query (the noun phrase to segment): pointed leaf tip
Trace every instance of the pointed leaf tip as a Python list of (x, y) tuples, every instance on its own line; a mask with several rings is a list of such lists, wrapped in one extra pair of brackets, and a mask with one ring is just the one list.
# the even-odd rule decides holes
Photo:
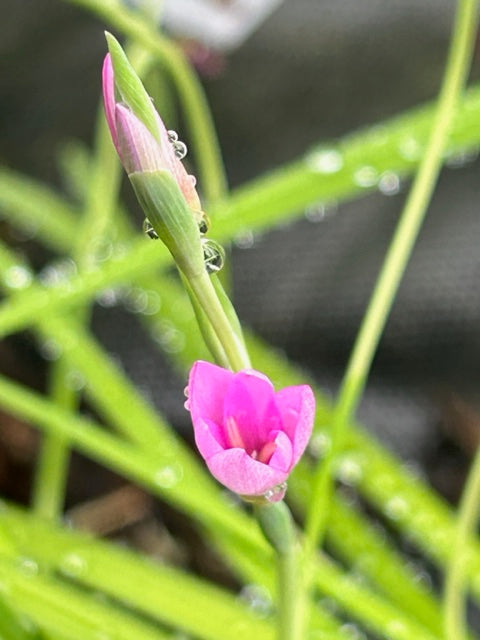
[(123, 101), (133, 112), (147, 127), (155, 138), (160, 142), (160, 132), (157, 120), (157, 116), (151, 100), (142, 83), (129, 61), (118, 40), (109, 32), (105, 32), (108, 47), (113, 67), (115, 79), (115, 85)]

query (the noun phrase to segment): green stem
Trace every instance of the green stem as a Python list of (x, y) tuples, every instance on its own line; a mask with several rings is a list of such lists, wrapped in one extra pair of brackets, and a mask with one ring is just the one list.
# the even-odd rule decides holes
[(299, 584), (298, 573), (300, 569), (299, 553), (294, 522), (288, 507), (284, 502), (280, 502), (255, 506), (255, 514), (266, 537), (276, 551), (278, 571), (278, 595), (277, 602), (278, 640), (302, 640), (301, 627), (301, 621), (298, 614), (297, 598), (299, 593)]
[[(39, 455), (33, 487), (33, 494), (32, 505), (36, 514), (46, 519), (54, 520), (60, 518), (63, 508), (65, 498), (70, 457), (70, 447), (68, 441), (60, 436), (49, 434), (44, 434), (41, 450)], [(52, 364), (50, 380), (50, 395), (54, 403), (61, 407), (72, 411), (76, 408), (78, 401), (76, 392), (68, 383), (68, 377), (71, 370), (65, 359), (61, 357), (59, 361)]]
[(218, 141), (211, 114), (202, 88), (195, 74), (190, 67), (180, 49), (174, 44), (163, 37), (137, 12), (127, 9), (124, 4), (113, 0), (65, 0), (88, 9), (130, 38), (142, 44), (162, 63), (171, 75), (179, 94), (194, 145), (204, 192), (209, 203), (214, 203), (224, 198), (226, 194), (226, 179)]
[(201, 307), (207, 316), (226, 355), (233, 370), (240, 370), (251, 366), (249, 357), (244, 344), (235, 331), (219, 299), (208, 274), (204, 272), (200, 275), (195, 277), (189, 278), (189, 284)]
[[(465, 84), (474, 45), (477, 4), (475, 0), (460, 0), (456, 18), (447, 66), (429, 141), (417, 175), (411, 190), (359, 332), (343, 381), (331, 424), (332, 445), (328, 456), (319, 465), (313, 481), (313, 497), (306, 524), (305, 559), (308, 568), (317, 545), (322, 543), (328, 519), (330, 496), (333, 489), (334, 461), (343, 447), (348, 426), (354, 415), (362, 394), (373, 357), (426, 212), (442, 163), (442, 159), (459, 96)], [(305, 588), (311, 589), (307, 578)]]
[(363, 391), (372, 360), (424, 217), (442, 165), (442, 160), (457, 102), (465, 83), (473, 50), (476, 26), (476, 0), (460, 0), (458, 7), (448, 61), (428, 144), (417, 175), (412, 187), (363, 321), (345, 373), (331, 427), (332, 447), (325, 461), (320, 462), (314, 481), (314, 490), (311, 508), (307, 518), (306, 535), (307, 557), (311, 556), (323, 537), (328, 517), (328, 499), (332, 489), (333, 466), (336, 457), (343, 447), (348, 424), (354, 415)]
[(468, 542), (474, 536), (477, 522), (480, 514), (480, 448), (479, 446), (469, 473), (460, 504), (454, 539), (451, 546), (452, 552), (446, 570), (444, 602), (444, 640), (466, 640), (468, 636), (465, 621), (465, 603), (467, 576), (466, 565), (468, 560), (467, 553), (469, 547)]

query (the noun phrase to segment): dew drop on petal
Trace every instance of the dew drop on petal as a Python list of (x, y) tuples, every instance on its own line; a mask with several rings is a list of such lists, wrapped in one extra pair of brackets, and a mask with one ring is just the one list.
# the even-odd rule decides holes
[(178, 135), (176, 131), (174, 130), (167, 130), (167, 134), (169, 142), (173, 143), (178, 141)]
[(264, 498), (269, 502), (276, 502), (282, 499), (287, 489), (287, 484), (288, 483), (284, 482), (268, 490), (264, 494)]
[(342, 169), (344, 165), (343, 157), (338, 150), (331, 148), (325, 148), (314, 151), (307, 156), (306, 162), (310, 170), (324, 174), (332, 174), (336, 173)]
[(190, 174), (188, 177), (193, 187), (195, 187), (197, 183), (197, 179), (195, 175)]
[(186, 156), (188, 151), (185, 143), (181, 141), (175, 141), (173, 144), (174, 151), (176, 156), (179, 160), (182, 160)]

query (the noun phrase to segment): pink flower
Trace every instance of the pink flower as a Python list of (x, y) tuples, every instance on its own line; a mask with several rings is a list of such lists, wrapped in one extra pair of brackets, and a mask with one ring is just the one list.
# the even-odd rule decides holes
[(311, 388), (307, 385), (288, 387), (276, 392), (270, 380), (260, 372), (253, 370), (246, 370), (236, 373), (203, 361), (197, 361), (191, 370), (188, 389), (189, 403), (197, 446), (212, 474), (229, 489), (246, 497), (265, 496), (272, 501), (282, 500), (286, 489), (283, 485), (304, 451), (312, 431), (315, 412), (315, 399)]
[(201, 205), (195, 186), (195, 179), (187, 173), (175, 150), (166, 128), (159, 115), (155, 111), (155, 119), (156, 131), (152, 131), (134, 112), (130, 106), (121, 100), (117, 100), (116, 95), (115, 74), (111, 54), (107, 54), (104, 61), (103, 70), (103, 91), (106, 116), (114, 144), (124, 167), (129, 175), (136, 172), (144, 172), (162, 170), (166, 170), (172, 175), (179, 186), (188, 204), (193, 211), (201, 211)]

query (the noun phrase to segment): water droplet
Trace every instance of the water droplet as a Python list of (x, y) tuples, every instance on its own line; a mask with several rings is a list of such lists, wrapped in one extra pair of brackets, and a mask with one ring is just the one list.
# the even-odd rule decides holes
[(378, 185), (380, 191), (385, 195), (389, 195), (389, 196), (398, 194), (400, 190), (400, 180), (398, 175), (393, 172), (384, 172), (380, 178)]
[(183, 476), (183, 470), (181, 466), (177, 463), (173, 463), (158, 470), (155, 474), (154, 481), (156, 485), (164, 489), (168, 489), (172, 488), (178, 484), (181, 480)]
[(398, 149), (401, 156), (405, 159), (409, 161), (416, 161), (420, 159), (422, 152), (422, 146), (418, 140), (410, 136), (403, 139), (400, 143)]
[(177, 140), (177, 141), (173, 142), (173, 146), (176, 157), (180, 160), (182, 160), (186, 156), (188, 151), (185, 143)]
[(250, 609), (251, 609), (261, 617), (266, 617), (272, 613), (273, 603), (269, 590), (262, 586), (254, 584), (250, 584), (242, 588), (239, 595), (239, 599), (247, 604)]
[(284, 496), (287, 489), (287, 484), (288, 483), (284, 482), (268, 490), (264, 494), (264, 498), (269, 502), (277, 502), (281, 500)]
[(305, 217), (309, 222), (316, 223), (323, 221), (325, 217), (326, 211), (326, 207), (324, 203), (317, 203), (306, 208), (304, 213)]
[(479, 148), (458, 150), (448, 153), (446, 161), (446, 165), (448, 168), (455, 169), (462, 168), (468, 165), (473, 163), (477, 158), (479, 154)]
[(255, 242), (255, 237), (253, 231), (249, 230), (245, 230), (235, 235), (234, 243), (238, 248), (243, 249), (249, 249), (253, 247)]
[(309, 443), (308, 448), (309, 453), (313, 456), (318, 459), (322, 458), (330, 451), (331, 445), (331, 439), (329, 435), (325, 432), (319, 432), (314, 434)]
[(142, 229), (145, 234), (151, 239), (157, 240), (159, 237), (157, 233), (148, 218), (145, 218), (143, 222)]
[(368, 188), (372, 187), (376, 185), (378, 181), (378, 171), (374, 167), (366, 165), (360, 168), (355, 171), (353, 177), (355, 184), (363, 188)]
[(143, 313), (147, 307), (148, 303), (148, 297), (146, 292), (141, 288), (137, 287), (133, 287), (125, 298), (124, 301), (124, 305), (127, 310), (134, 313)]
[(92, 243), (90, 250), (90, 253), (92, 258), (93, 266), (99, 263), (105, 262), (109, 260), (112, 256), (114, 249), (114, 244), (108, 240), (101, 238), (96, 238)]
[(73, 276), (77, 274), (77, 268), (75, 262), (70, 259), (63, 259), (63, 260), (52, 263), (44, 267), (39, 274), (38, 278), (43, 285), (47, 287), (54, 287), (66, 284)]
[(188, 399), (186, 400), (185, 400), (184, 404), (184, 408), (188, 411), (190, 411), (190, 400)]
[(188, 177), (189, 178), (191, 183), (193, 187), (195, 187), (197, 183), (197, 179), (195, 175), (190, 174)]
[(169, 142), (173, 143), (177, 141), (178, 141), (178, 135), (176, 131), (174, 130), (167, 130), (167, 134)]
[(337, 477), (343, 483), (349, 486), (355, 486), (363, 478), (363, 465), (359, 457), (351, 454), (342, 457), (338, 464)]
[(100, 306), (106, 308), (110, 308), (116, 306), (121, 301), (122, 297), (122, 290), (119, 288), (110, 288), (102, 291), (96, 296), (96, 300)]
[(79, 391), (83, 389), (86, 385), (86, 381), (83, 375), (78, 371), (74, 370), (70, 370), (67, 374), (65, 380), (66, 386), (71, 389), (75, 391)]
[(406, 499), (401, 496), (394, 496), (388, 500), (385, 506), (385, 515), (389, 518), (396, 521), (403, 519), (409, 512), (409, 505)]
[(20, 265), (14, 265), (6, 270), (3, 276), (4, 282), (6, 286), (12, 289), (20, 289), (28, 287), (32, 282), (33, 277), (32, 273), (29, 269), (24, 266)]
[(87, 561), (79, 554), (75, 552), (71, 552), (66, 555), (60, 562), (60, 568), (64, 574), (73, 577), (77, 577), (83, 575), (86, 571), (88, 567)]
[(53, 338), (49, 338), (40, 343), (39, 348), (40, 355), (46, 360), (50, 361), (54, 361), (59, 359), (62, 354), (63, 350), (61, 345)]
[(184, 334), (176, 328), (170, 321), (161, 319), (152, 329), (152, 338), (160, 345), (162, 349), (169, 353), (178, 353), (184, 349), (186, 344), (186, 339)]
[(206, 269), (208, 273), (215, 273), (221, 270), (225, 261), (225, 252), (222, 246), (216, 241), (209, 239), (202, 239), (202, 245)]
[(306, 162), (310, 170), (324, 174), (332, 174), (336, 173), (342, 169), (344, 165), (344, 162), (341, 154), (338, 150), (331, 148), (325, 148), (314, 151), (307, 156)]
[(21, 570), (24, 574), (32, 576), (37, 575), (39, 571), (39, 567), (37, 562), (33, 559), (28, 557), (23, 557), (19, 559), (19, 566)]
[(394, 619), (388, 622), (386, 626), (386, 631), (387, 635), (396, 638), (400, 637), (404, 637), (404, 635), (407, 631), (407, 627), (403, 621)]

